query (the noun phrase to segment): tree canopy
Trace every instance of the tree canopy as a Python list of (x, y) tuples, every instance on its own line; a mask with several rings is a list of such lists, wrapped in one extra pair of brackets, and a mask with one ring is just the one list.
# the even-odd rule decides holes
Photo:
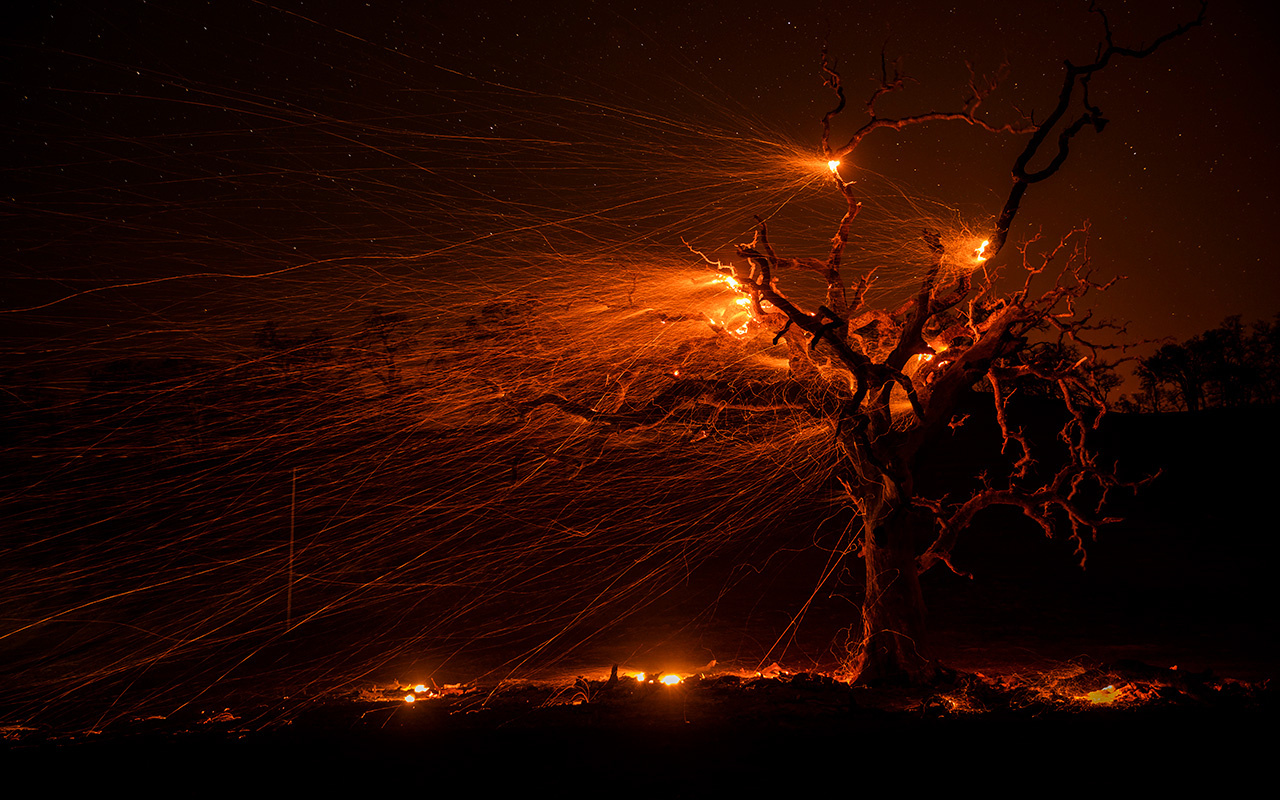
[(1137, 397), (1125, 397), (1122, 406), (1123, 410), (1152, 412), (1175, 411), (1195, 411), (1211, 408), (1224, 408), (1275, 403), (1280, 396), (1280, 313), (1272, 321), (1262, 320), (1246, 327), (1240, 315), (1229, 316), (1221, 325), (1180, 343), (1165, 343), (1153, 354), (1139, 360), (1137, 371), (1141, 389)]

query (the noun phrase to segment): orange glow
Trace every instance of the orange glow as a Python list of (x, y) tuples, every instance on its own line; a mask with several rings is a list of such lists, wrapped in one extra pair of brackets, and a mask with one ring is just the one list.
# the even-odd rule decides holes
[(1101, 689), (1088, 693), (1085, 697), (1093, 704), (1110, 704), (1116, 701), (1117, 695), (1114, 685), (1109, 685)]
[(975, 259), (980, 262), (986, 260), (984, 253), (986, 249), (990, 244), (990, 240), (984, 240), (979, 247), (975, 248)]
[[(755, 319), (752, 307), (752, 300), (743, 284), (733, 276), (726, 273), (719, 273), (712, 279), (716, 283), (723, 284), (741, 295), (733, 300), (732, 305), (715, 316), (704, 312), (709, 324), (714, 329), (728, 332), (737, 337), (744, 337), (750, 334), (750, 324)], [(745, 317), (735, 330), (729, 326), (736, 324), (745, 311)]]
[(666, 674), (661, 679), (661, 683), (669, 686), (678, 684), (681, 682), (681, 678), (677, 675), (673, 674)]
[(831, 160), (827, 162), (827, 166), (833, 174), (837, 174), (838, 167), (840, 166), (840, 160)]
[(1157, 698), (1158, 690), (1156, 686), (1150, 684), (1126, 683), (1118, 686), (1114, 685), (1109, 685), (1099, 690), (1089, 693), (1083, 698), (1095, 705), (1106, 705), (1118, 703), (1145, 702)]
[(418, 684), (413, 687), (413, 692), (420, 694), (426, 693), (428, 691), (427, 687), (423, 684)]
[(415, 702), (416, 698), (414, 694), (410, 693), (404, 696), (404, 702), (411, 704)]

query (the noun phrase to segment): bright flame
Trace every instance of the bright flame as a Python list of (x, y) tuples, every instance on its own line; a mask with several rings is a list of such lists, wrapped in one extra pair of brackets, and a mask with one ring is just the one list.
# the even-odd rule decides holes
[(680, 683), (681, 679), (678, 675), (672, 674), (666, 674), (661, 679), (661, 683), (668, 685), (675, 685)]
[(836, 174), (840, 164), (840, 160), (830, 160), (826, 163), (828, 167), (833, 174)]
[(990, 242), (989, 240), (984, 240), (979, 247), (975, 248), (975, 259), (980, 262), (986, 260), (984, 253)]
[(750, 325), (754, 318), (754, 313), (752, 307), (752, 298), (746, 295), (747, 291), (741, 282), (731, 275), (724, 273), (719, 273), (713, 278), (713, 282), (726, 286), (742, 295), (734, 299), (732, 303), (746, 312), (746, 318), (736, 330), (728, 328), (732, 320), (736, 320), (741, 312), (731, 306), (718, 315), (718, 319), (709, 314), (704, 314), (713, 329), (727, 331), (738, 337), (744, 337), (750, 334)]
[(1112, 704), (1117, 698), (1117, 693), (1114, 685), (1108, 685), (1102, 689), (1091, 692), (1086, 695), (1087, 699), (1094, 704)]
[(717, 274), (713, 279), (714, 282), (722, 283), (737, 291), (741, 291), (741, 283), (733, 276), (723, 272)]
[(415, 703), (416, 699), (415, 695), (410, 693), (405, 695), (403, 699), (405, 703), (409, 703), (410, 704)]
[(423, 684), (418, 684), (413, 687), (413, 690), (415, 693), (422, 694), (427, 692), (427, 687)]

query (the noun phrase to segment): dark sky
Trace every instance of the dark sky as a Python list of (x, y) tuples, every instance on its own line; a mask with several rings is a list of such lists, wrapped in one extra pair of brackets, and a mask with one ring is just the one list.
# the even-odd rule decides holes
[[(668, 246), (695, 232), (703, 218), (741, 230), (776, 201), (775, 169), (749, 166), (756, 152), (817, 150), (818, 119), (831, 103), (816, 74), (821, 43), (826, 39), (849, 88), (852, 121), (874, 83), (883, 46), (914, 82), (882, 104), (888, 114), (958, 106), (969, 62), (986, 74), (1007, 60), (1011, 73), (985, 112), (994, 123), (1015, 119), (1015, 108), (1044, 114), (1057, 95), (1063, 59), (1089, 60), (1102, 32), (1086, 3), (967, 2), (725, 3), (267, 2), (225, 2), (38, 2), (4, 24), (6, 189), (5, 308), (40, 305), (91, 289), (182, 274), (260, 272), (349, 255), (357, 244), (383, 255), (464, 250), (479, 237), (534, 228), (603, 239), (622, 231)], [(1086, 219), (1092, 224), (1093, 256), (1102, 271), (1130, 276), (1099, 305), (1106, 314), (1131, 320), (1134, 336), (1189, 338), (1235, 313), (1252, 322), (1280, 310), (1271, 221), (1277, 164), (1271, 105), (1278, 76), (1267, 26), (1238, 3), (1212, 3), (1206, 23), (1144, 61), (1119, 62), (1096, 79), (1092, 96), (1113, 122), (1101, 136), (1082, 134), (1061, 174), (1031, 189), (1012, 237), (1055, 236)], [(887, 185), (973, 218), (998, 213), (1020, 142), (947, 123), (870, 138), (847, 170), (867, 170), (869, 188)], [(1196, 15), (1192, 2), (1107, 3), (1117, 42), (1137, 45)], [(177, 295), (214, 293), (207, 280), (137, 294), (133, 311), (162, 318)], [(95, 311), (63, 301), (39, 311), (6, 314), (10, 329)], [(589, 223), (560, 223), (614, 204), (645, 211), (596, 214)], [(809, 231), (819, 252), (828, 219)], [(618, 221), (613, 234), (592, 227), (601, 220)]]

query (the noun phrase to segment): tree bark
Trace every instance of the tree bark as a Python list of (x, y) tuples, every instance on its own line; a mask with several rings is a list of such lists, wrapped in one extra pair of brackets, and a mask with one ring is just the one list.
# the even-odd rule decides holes
[(862, 552), (866, 574), (866, 592), (862, 608), (863, 637), (853, 662), (856, 681), (861, 683), (891, 680), (913, 683), (927, 682), (937, 675), (937, 663), (927, 657), (925, 607), (919, 581), (916, 557), (916, 527), (918, 520), (902, 497), (892, 489), (882, 486), (882, 492), (866, 506), (867, 516)]

